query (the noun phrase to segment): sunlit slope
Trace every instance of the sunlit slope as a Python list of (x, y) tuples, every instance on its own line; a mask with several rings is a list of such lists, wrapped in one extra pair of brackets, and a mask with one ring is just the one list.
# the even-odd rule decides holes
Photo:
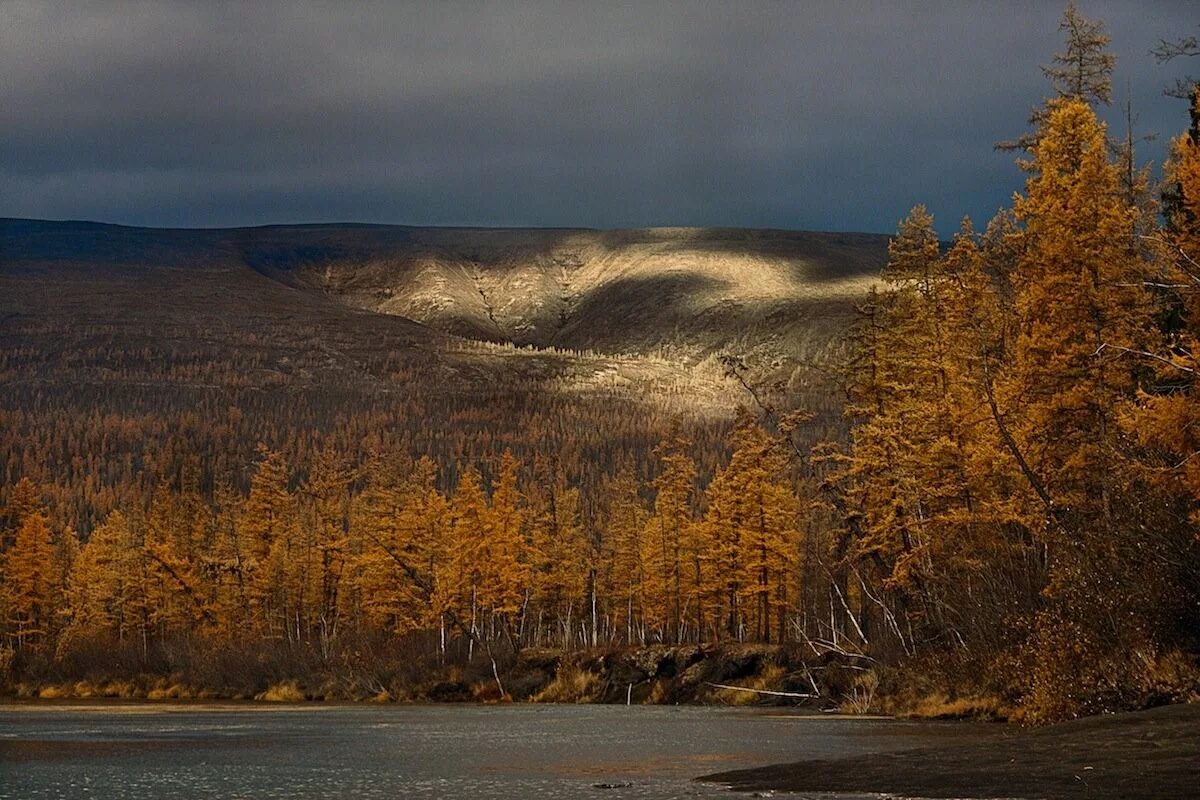
[(688, 358), (723, 352), (793, 355), (822, 346), (843, 330), (854, 302), (877, 275), (887, 253), (885, 236), (725, 229), (665, 228), (621, 231), (555, 231), (411, 229), (373, 254), (299, 252), (287, 263), (278, 257), (263, 260), (282, 279), (332, 294), (357, 307), (406, 317), (451, 333), (494, 341), (620, 353), (668, 352)]
[(853, 308), (885, 259), (886, 238), (873, 235), (679, 228), (618, 231), (419, 228), (339, 224), (204, 230), (147, 229), (89, 223), (0, 220), (0, 337), (13, 353), (29, 353), (9, 363), (9, 379), (92, 383), (187, 384), (205, 387), (333, 387), (376, 395), (413, 393), (416, 374), (423, 394), (504, 391), (575, 396), (623, 395), (644, 402), (728, 411), (741, 395), (722, 375), (714, 355), (744, 355), (758, 373), (786, 375), (794, 364), (841, 342)]

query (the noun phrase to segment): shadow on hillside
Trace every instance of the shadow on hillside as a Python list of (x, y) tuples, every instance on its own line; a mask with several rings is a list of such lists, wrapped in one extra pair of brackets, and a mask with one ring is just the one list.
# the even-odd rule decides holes
[(695, 349), (704, 352), (721, 351), (734, 338), (781, 332), (800, 321), (806, 324), (818, 319), (843, 320), (853, 309), (853, 300), (834, 298), (781, 298), (777, 301), (730, 300), (731, 283), (702, 275), (684, 273), (622, 279), (606, 284), (581, 298), (572, 308), (565, 324), (552, 339), (551, 345), (576, 349), (592, 348), (604, 351), (627, 349), (632, 342), (644, 347), (660, 343), (685, 341)]

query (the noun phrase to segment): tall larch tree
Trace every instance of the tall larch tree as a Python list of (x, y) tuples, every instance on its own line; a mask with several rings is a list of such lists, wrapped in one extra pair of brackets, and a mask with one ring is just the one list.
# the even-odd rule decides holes
[(1149, 353), (1158, 372), (1156, 384), (1150, 387), (1127, 425), (1143, 443), (1160, 453), (1158, 468), (1165, 481), (1178, 483), (1183, 494), (1191, 498), (1193, 523), (1200, 525), (1200, 459), (1194, 455), (1200, 451), (1200, 358), (1200, 90), (1193, 93), (1192, 126), (1172, 143), (1170, 158), (1166, 166), (1164, 198), (1165, 229), (1156, 237), (1163, 269), (1162, 284), (1169, 287), (1173, 317), (1155, 353)]
[(717, 625), (726, 637), (771, 642), (787, 639), (798, 590), (800, 543), (800, 504), (789, 483), (787, 456), (780, 441), (770, 436), (750, 416), (741, 415), (732, 438), (734, 450), (729, 464), (716, 475), (707, 492), (708, 503), (703, 524), (710, 530), (712, 569), (709, 584)]
[(338, 633), (341, 608), (339, 598), (350, 545), (350, 484), (354, 476), (344, 458), (327, 445), (314, 458), (307, 478), (300, 489), (308, 507), (309, 533), (306, 539), (308, 545), (299, 557), (306, 563), (307, 588), (305, 605), (312, 617), (310, 621), (326, 644)]
[(602, 578), (609, 613), (613, 621), (612, 631), (627, 643), (644, 642), (645, 629), (642, 621), (644, 600), (645, 566), (643, 562), (644, 549), (642, 539), (648, 515), (640, 496), (640, 485), (632, 466), (626, 463), (605, 484), (602, 494), (604, 501), (601, 528), (604, 532), (603, 557), (604, 572)]
[(565, 648), (575, 641), (576, 626), (584, 617), (589, 575), (593, 567), (591, 547), (583, 530), (580, 494), (577, 487), (570, 486), (562, 469), (539, 454), (535, 459), (532, 480), (526, 491), (528, 499), (531, 591), (536, 613), (534, 622), (535, 642), (546, 632), (553, 630)]
[(208, 586), (207, 602), (214, 616), (214, 635), (217, 641), (231, 642), (253, 630), (253, 616), (249, 601), (250, 554), (247, 548), (250, 542), (242, 534), (241, 515), (245, 499), (228, 481), (222, 481), (215, 487), (213, 500), (215, 505), (211, 543), (208, 553), (202, 558), (201, 567)]
[(654, 510), (642, 538), (645, 553), (642, 558), (646, 572), (646, 614), (649, 625), (655, 630), (660, 641), (674, 642), (680, 640), (684, 622), (683, 608), (685, 588), (685, 549), (693, 518), (696, 467), (688, 451), (691, 443), (677, 432), (662, 442), (654, 449), (660, 465), (659, 475), (652, 481), (655, 492)]
[(1024, 225), (1025, 247), (1014, 279), (1016, 312), (1021, 322), (1010, 367), (998, 388), (1005, 424), (1004, 441), (1026, 480), (1027, 526), (1045, 546), (1050, 603), (1038, 626), (1043, 649), (1061, 654), (1068, 638), (1080, 659), (1096, 668), (1084, 671), (1051, 658), (1043, 660), (1034, 703), (1058, 717), (1121, 676), (1120, 662), (1101, 667), (1098, 654), (1145, 645), (1137, 625), (1123, 622), (1137, 616), (1133, 608), (1136, 579), (1129, 570), (1142, 560), (1140, 531), (1151, 521), (1142, 514), (1155, 505), (1143, 503), (1144, 486), (1135, 483), (1118, 419), (1123, 406), (1133, 397), (1147, 369), (1135, 355), (1150, 346), (1154, 305), (1145, 287), (1151, 269), (1129, 237), (1137, 212), (1126, 204), (1115, 166), (1109, 160), (1105, 129), (1085, 101), (1074, 99), (1054, 101), (1033, 153), (1025, 194), (1017, 197), (1014, 211)]
[(483, 624), (480, 592), (485, 571), (485, 540), (488, 533), (489, 509), (479, 473), (472, 465), (460, 470), (460, 477), (451, 499), (451, 524), (449, 530), (447, 554), (438, 579), (438, 610), (460, 630), (468, 635), (472, 649), (483, 628)]
[(17, 650), (46, 643), (55, 628), (55, 608), (59, 587), (54, 566), (54, 545), (49, 520), (42, 511), (35, 511), (25, 514), (15, 534), (13, 545), (3, 556), (3, 591), (6, 596), (7, 622)]
[(298, 560), (297, 522), (294, 498), (289, 490), (290, 469), (280, 453), (260, 447), (260, 460), (250, 482), (250, 491), (238, 517), (238, 537), (242, 560), (242, 572), (250, 614), (257, 629), (270, 634), (291, 639), (296, 637), (295, 599), (303, 596), (302, 565)]
[(525, 599), (525, 590), (528, 584), (528, 567), (525, 550), (525, 509), (520, 487), (520, 463), (509, 449), (501, 455), (498, 476), (492, 492), (484, 557), (484, 598), (487, 606), (508, 635), (512, 634), (512, 622), (517, 619)]
[(882, 274), (886, 287), (859, 326), (854, 338), (863, 352), (851, 361), (849, 414), (858, 421), (853, 428), (850, 457), (846, 465), (848, 504), (854, 515), (852, 543), (844, 556), (863, 563), (895, 597), (896, 613), (920, 612), (922, 602), (930, 596), (931, 551), (937, 534), (929, 525), (935, 499), (931, 491), (928, 457), (944, 421), (945, 399), (951, 377), (946, 370), (948, 333), (944, 317), (946, 284), (938, 239), (929, 213), (919, 205), (902, 221), (889, 247), (889, 261)]

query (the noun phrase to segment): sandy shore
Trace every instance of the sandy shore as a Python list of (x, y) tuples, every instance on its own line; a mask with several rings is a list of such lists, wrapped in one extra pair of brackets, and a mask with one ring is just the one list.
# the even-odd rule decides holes
[(1089, 718), (1035, 730), (1016, 729), (997, 742), (942, 746), (860, 758), (807, 761), (708, 775), (698, 780), (725, 784), (740, 791), (847, 792), (934, 798), (1084, 798), (1091, 800), (1128, 800), (1200, 797), (1200, 703), (1164, 707), (1141, 712)]

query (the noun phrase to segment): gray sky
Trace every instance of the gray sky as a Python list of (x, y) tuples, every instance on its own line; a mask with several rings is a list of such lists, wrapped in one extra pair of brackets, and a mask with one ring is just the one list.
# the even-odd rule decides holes
[[(212, 2), (0, 2), (0, 216), (90, 219), (146, 225), (200, 226), (336, 220), (429, 224), (576, 226), (710, 225), (888, 231), (915, 202), (926, 202), (947, 234), (965, 213), (985, 222), (1021, 184), (1011, 156), (992, 152), (991, 142), (1022, 132), (1029, 107), (1048, 91), (1038, 68), (1059, 46), (1060, 2), (522, 3)], [(1117, 96), (1129, 82), (1141, 128), (1161, 134), (1143, 153), (1160, 162), (1166, 141), (1186, 125), (1186, 103), (1162, 97), (1160, 88), (1199, 63), (1157, 66), (1147, 52), (1158, 38), (1197, 31), (1200, 7), (1196, 2), (1079, 2), (1082, 13), (1108, 22), (1118, 55)]]

